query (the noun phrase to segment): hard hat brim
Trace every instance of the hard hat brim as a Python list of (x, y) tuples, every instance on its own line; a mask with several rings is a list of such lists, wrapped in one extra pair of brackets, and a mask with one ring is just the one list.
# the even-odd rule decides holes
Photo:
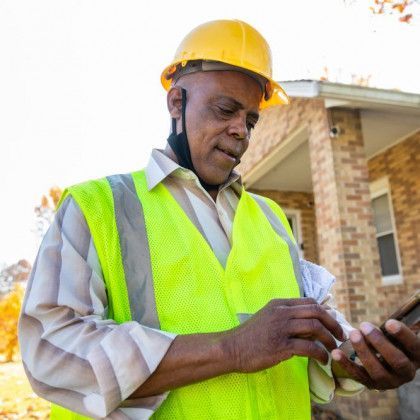
[(273, 91), (271, 96), (267, 100), (263, 98), (260, 103), (260, 110), (270, 107), (278, 105), (286, 105), (290, 103), (289, 97), (279, 83), (271, 79), (269, 81), (272, 86)]
[[(271, 79), (267, 79), (270, 86), (272, 93), (268, 99), (263, 96), (259, 107), (261, 110), (270, 107), (278, 105), (286, 105), (290, 103), (289, 97), (279, 83)], [(172, 76), (175, 72), (178, 64), (182, 63), (181, 61), (177, 63), (172, 63), (169, 67), (165, 68), (161, 75), (161, 83), (165, 90), (168, 91), (172, 84)], [(253, 72), (258, 75), (266, 78), (266, 76), (259, 73)], [(248, 73), (250, 71), (247, 69)]]

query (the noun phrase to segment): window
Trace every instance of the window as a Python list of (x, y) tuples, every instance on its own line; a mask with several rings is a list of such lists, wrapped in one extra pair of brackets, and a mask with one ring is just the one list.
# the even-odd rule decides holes
[(382, 277), (384, 285), (399, 284), (402, 282), (401, 267), (394, 220), (391, 198), (388, 181), (385, 177), (371, 184), (371, 191), (372, 205), (374, 216), (374, 221), (379, 252)]
[(300, 212), (299, 210), (289, 209), (283, 209), (284, 211), (292, 231), (294, 237), (296, 241), (300, 258), (304, 258), (303, 251), (303, 246), (301, 229), (300, 222)]

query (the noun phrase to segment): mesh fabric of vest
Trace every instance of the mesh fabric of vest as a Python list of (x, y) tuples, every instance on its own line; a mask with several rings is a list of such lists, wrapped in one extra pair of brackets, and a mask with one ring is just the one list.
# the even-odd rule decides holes
[[(294, 274), (293, 265), (286, 242), (276, 234), (255, 200), (243, 190), (236, 212), (232, 232), (232, 248), (224, 269), (220, 264), (207, 242), (166, 188), (161, 183), (148, 192), (144, 172), (136, 172), (133, 177), (143, 208), (150, 251), (156, 302), (161, 329), (179, 334), (206, 333), (226, 330), (238, 326), (238, 313), (255, 313), (273, 298), (288, 298), (299, 297), (299, 289)], [(168, 397), (154, 415), (156, 419), (310, 419), (310, 405), (306, 358), (294, 357), (270, 369), (252, 374), (228, 374), (171, 391)]]
[(88, 226), (96, 249), (101, 266), (107, 291), (109, 301), (108, 316), (117, 322), (121, 323), (132, 319), (127, 292), (123, 263), (121, 255), (119, 235), (115, 219), (115, 213), (113, 195), (111, 188), (107, 179), (103, 178), (85, 182), (68, 188), (64, 192), (58, 204), (58, 208), (67, 196), (71, 195), (76, 202), (85, 217)]
[[(167, 190), (160, 184), (151, 191), (147, 190), (144, 171), (133, 174), (137, 192), (143, 207), (150, 251), (156, 302), (161, 329), (178, 333), (195, 333), (227, 330), (238, 325), (237, 313), (254, 313), (273, 298), (290, 298), (299, 296), (299, 289), (294, 277), (292, 264), (286, 243), (276, 234), (255, 201), (245, 191), (240, 200), (233, 225), (232, 240), (233, 245), (225, 269), (221, 266), (208, 244)], [(306, 358), (295, 357), (274, 367), (254, 374), (229, 374), (171, 391), (168, 397), (152, 418), (167, 419), (310, 419), (310, 408)], [(104, 274), (111, 310), (109, 315), (118, 322), (123, 322), (131, 319), (117, 227), (115, 222), (112, 192), (106, 179), (81, 184), (70, 188), (63, 197), (70, 193), (75, 199), (85, 216), (95, 244)], [(88, 418), (58, 407), (56, 418), (78, 420)], [(275, 211), (284, 224), (285, 216), (277, 206)]]

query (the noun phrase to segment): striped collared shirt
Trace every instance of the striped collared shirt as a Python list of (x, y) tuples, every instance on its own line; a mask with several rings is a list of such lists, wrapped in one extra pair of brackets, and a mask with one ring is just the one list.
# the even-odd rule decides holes
[[(41, 397), (85, 415), (97, 418), (122, 419), (148, 419), (168, 394), (133, 400), (127, 399), (154, 371), (166, 353), (176, 335), (144, 326), (134, 321), (118, 324), (107, 318), (108, 301), (98, 256), (84, 217), (74, 200), (69, 196), (61, 206), (41, 245), (29, 280), (20, 318), (19, 335), (23, 364), (32, 387)], [(166, 186), (207, 241), (220, 262), (224, 267), (231, 247), (231, 235), (234, 215), (242, 190), (240, 176), (233, 172), (225, 184), (220, 186), (216, 201), (203, 189), (194, 173), (181, 167), (159, 150), (153, 151), (145, 171), (149, 191), (161, 182)], [(322, 301), (327, 295), (334, 279), (324, 268), (301, 260), (301, 268), (305, 295)], [(324, 367), (311, 360), (308, 368), (312, 398), (319, 402), (330, 401), (336, 387), (329, 366)], [(344, 379), (338, 392), (342, 394), (352, 394), (361, 390), (361, 385)], [(337, 311), (331, 311), (347, 331), (350, 327)]]

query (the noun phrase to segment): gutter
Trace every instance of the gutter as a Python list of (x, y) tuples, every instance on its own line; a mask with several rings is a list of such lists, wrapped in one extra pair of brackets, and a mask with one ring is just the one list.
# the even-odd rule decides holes
[(414, 110), (420, 111), (420, 94), (373, 88), (320, 81), (308, 80), (290, 81), (279, 82), (289, 96), (293, 97), (310, 98), (318, 97), (328, 99), (337, 99), (343, 101), (347, 101), (358, 105), (369, 104), (373, 105), (375, 104)]

